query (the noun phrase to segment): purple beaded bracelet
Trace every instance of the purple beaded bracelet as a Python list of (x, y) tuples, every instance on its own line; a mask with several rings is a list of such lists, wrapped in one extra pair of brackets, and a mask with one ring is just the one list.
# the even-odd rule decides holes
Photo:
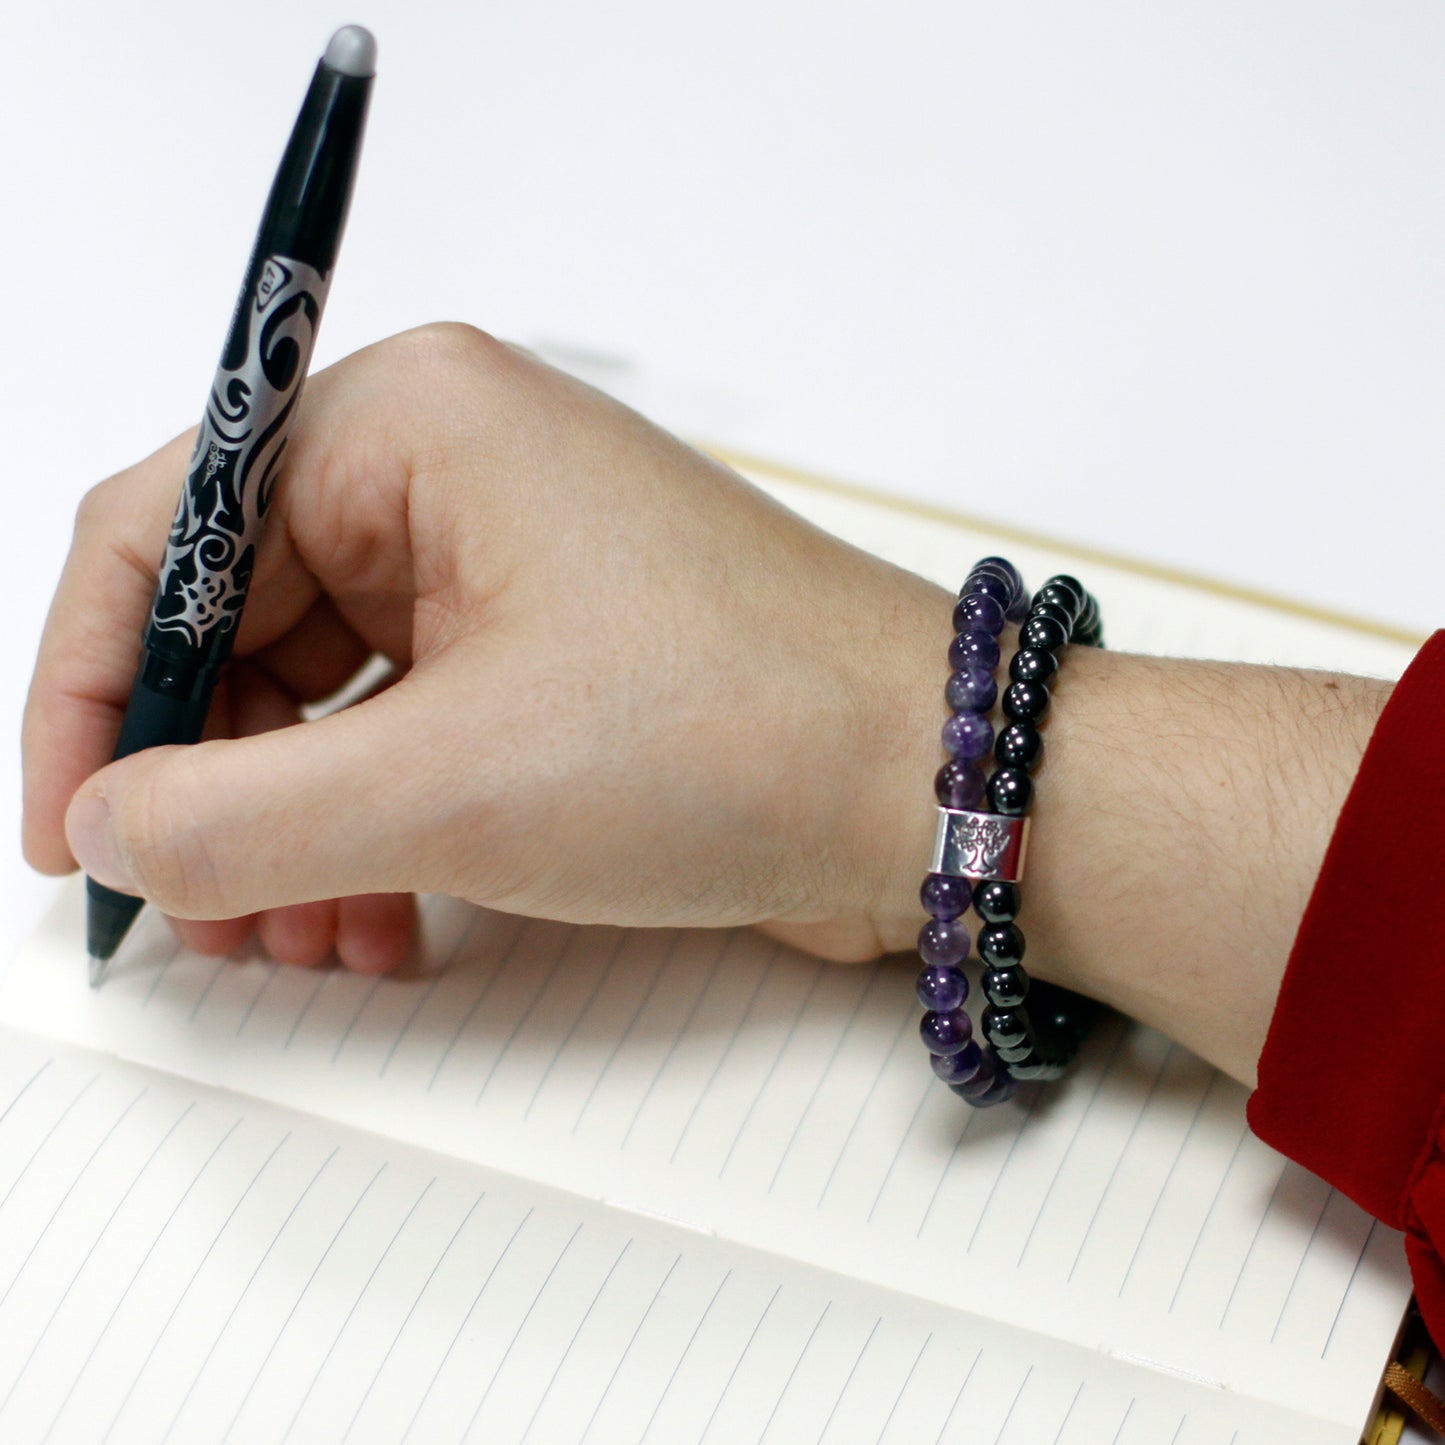
[[(983, 1108), (1012, 1098), (1018, 1080), (1057, 1078), (1078, 1049), (1093, 1010), (1089, 1001), (1056, 986), (1031, 982), (1021, 964), (1026, 942), (1016, 923), (1034, 769), (1043, 754), (1038, 724), (1049, 704), (1049, 682), (1058, 668), (1057, 650), (1067, 641), (1101, 645), (1098, 605), (1074, 578), (1057, 575), (1030, 599), (1017, 569), (1003, 558), (989, 556), (975, 566), (958, 597), (946, 697), (952, 713), (941, 735), (948, 758), (934, 781), (940, 816), (933, 870), (925, 879), (919, 896), (930, 917), (919, 933), (918, 948), (923, 965), (916, 992), (926, 1011), (919, 1029), (936, 1074), (969, 1103)], [(962, 967), (972, 943), (961, 919), (971, 903), (980, 918), (979, 951), (985, 966), (983, 985), (989, 1004), (983, 1016), (984, 1045), (974, 1039), (972, 1022), (964, 1009), (970, 986)], [(989, 715), (999, 695), (994, 673), (1000, 657), (998, 637), (1006, 622), (1023, 622), (1002, 706), (1010, 721), (996, 737)], [(981, 765), (992, 749), (998, 766), (986, 780)]]

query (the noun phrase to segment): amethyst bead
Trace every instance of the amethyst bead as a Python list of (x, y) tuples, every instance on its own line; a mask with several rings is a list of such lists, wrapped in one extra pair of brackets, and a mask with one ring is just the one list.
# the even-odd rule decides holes
[(988, 1087), (979, 1093), (963, 1095), (975, 1108), (985, 1108), (1007, 1102), (1013, 1098), (1018, 1088), (1013, 1078), (1005, 1072), (999, 1072)]
[(955, 965), (928, 965), (919, 974), (916, 983), (916, 995), (925, 1009), (940, 1013), (948, 1013), (961, 1007), (967, 999), (969, 991), (968, 979), (962, 970)]
[(951, 669), (958, 670), (967, 665), (974, 665), (992, 672), (998, 665), (1000, 658), (999, 642), (996, 636), (983, 631), (969, 630), (957, 634), (951, 642), (949, 650), (949, 662)]
[(993, 673), (989, 670), (970, 663), (951, 674), (945, 688), (945, 700), (952, 711), (968, 711), (982, 714), (988, 712), (996, 700), (998, 689)]
[(996, 635), (1002, 630), (1005, 620), (1005, 608), (995, 599), (981, 593), (971, 592), (959, 600), (953, 612), (953, 623), (956, 633), (974, 630)]
[(971, 901), (970, 886), (968, 880), (942, 874), (930, 874), (926, 876), (920, 890), (920, 900), (926, 912), (935, 919), (954, 920), (966, 911)]
[(1015, 591), (1006, 580), (995, 573), (974, 571), (966, 580), (958, 595), (960, 600), (966, 595), (975, 594), (991, 597), (1006, 609), (1015, 596)]
[(960, 712), (951, 717), (943, 726), (941, 737), (944, 750), (952, 758), (973, 761), (986, 757), (992, 748), (994, 739), (993, 724), (986, 718), (974, 713)]
[(925, 965), (952, 965), (960, 963), (967, 958), (970, 947), (970, 937), (966, 928), (956, 920), (949, 920), (934, 918), (925, 923), (920, 930), (917, 941), (919, 955)]
[(947, 1013), (929, 1012), (925, 1013), (920, 1023), (920, 1036), (931, 1054), (945, 1056), (957, 1053), (966, 1047), (972, 1040), (972, 1024), (967, 1013), (960, 1008)]
[(1017, 595), (1023, 592), (1023, 581), (1018, 569), (1008, 560), (999, 556), (988, 556), (976, 563), (973, 569), (974, 573), (991, 572), (1007, 581)]
[(955, 1054), (933, 1056), (931, 1062), (933, 1071), (938, 1078), (950, 1084), (967, 1082), (975, 1076), (983, 1062), (985, 1056), (976, 1041), (972, 1041)]
[(984, 801), (985, 777), (977, 763), (959, 759), (953, 759), (943, 765), (935, 777), (935, 795), (940, 805), (951, 809), (974, 810)]

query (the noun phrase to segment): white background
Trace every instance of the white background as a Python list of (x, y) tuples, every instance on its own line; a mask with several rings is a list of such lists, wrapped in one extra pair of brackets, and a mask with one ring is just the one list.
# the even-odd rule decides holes
[[(593, 0), (376, 0), (355, 15), (312, 0), (15, 4), (0, 20), (0, 136), (5, 294), (0, 393), (7, 456), (2, 809), (15, 827), (19, 701), (75, 504), (84, 488), (197, 420), (267, 184), (315, 59), (334, 24), (360, 19), (377, 31), (382, 57), (358, 193), (316, 364), (401, 328), (447, 316), (584, 358), (591, 374), (688, 435), (1420, 629), (1441, 620), (1439, 553), (1445, 321), (1445, 8), (1432, 3), (986, 3), (982, 0)], [(0, 943), (19, 935), (45, 894), (6, 841), (2, 872), (13, 899)]]

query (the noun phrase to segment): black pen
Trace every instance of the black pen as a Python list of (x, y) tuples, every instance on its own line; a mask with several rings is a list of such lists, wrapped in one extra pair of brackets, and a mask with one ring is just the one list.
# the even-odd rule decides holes
[[(313, 77), (270, 191), (171, 529), (114, 758), (154, 746), (198, 741), (219, 674), (234, 644), (266, 512), (312, 351), (348, 210), (375, 69), (376, 43), (367, 29), (347, 25), (333, 35)], [(87, 879), (87, 935), (90, 987), (96, 986), (143, 904), (142, 900)]]

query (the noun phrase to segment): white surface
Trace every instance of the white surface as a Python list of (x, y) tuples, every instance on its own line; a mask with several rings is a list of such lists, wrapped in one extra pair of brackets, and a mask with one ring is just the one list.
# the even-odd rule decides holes
[[(708, 7), (648, 0), (497, 5), (381, 0), (354, 16), (306, 0), (120, 5), (55, 2), (8, 9), (0, 61), (0, 177), (7, 200), (0, 394), (8, 456), (3, 730), (13, 751), (22, 688), (74, 506), (84, 487), (196, 420), (267, 183), (314, 60), (337, 22), (363, 20), (380, 39), (379, 80), (356, 204), (317, 359), (322, 364), (386, 333), (443, 315), (616, 358), (616, 389), (679, 428), (780, 458), (1425, 628), (1438, 619), (1445, 247), (1445, 136), (1438, 105), (1445, 13), (1436, 3), (999, 5), (928, 0), (738, 0)], [(29, 926), (44, 895), (6, 846), (7, 943)], [(12, 819), (18, 808), (13, 764), (0, 803)]]

